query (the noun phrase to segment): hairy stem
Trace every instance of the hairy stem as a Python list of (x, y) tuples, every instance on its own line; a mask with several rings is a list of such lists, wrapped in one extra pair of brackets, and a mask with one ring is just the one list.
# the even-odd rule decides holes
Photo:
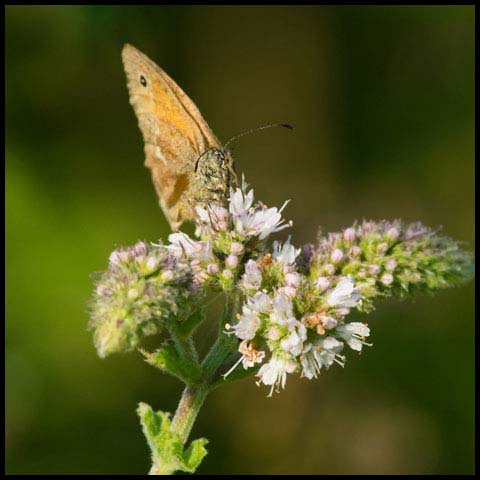
[(192, 361), (198, 364), (198, 356), (193, 340), (190, 336), (186, 338), (182, 337), (178, 332), (178, 328), (174, 322), (171, 322), (168, 328), (171, 337), (178, 351), (184, 358)]
[(171, 426), (172, 431), (179, 435), (184, 444), (187, 440), (199, 411), (204, 402), (209, 391), (209, 386), (205, 384), (198, 386), (187, 386), (184, 390), (173, 419)]
[(187, 386), (184, 390), (173, 419), (171, 427), (172, 431), (180, 435), (183, 442), (186, 442), (200, 409), (204, 402), (210, 390), (217, 371), (221, 366), (225, 360), (236, 348), (237, 342), (223, 332), (223, 324), (234, 315), (237, 301), (234, 294), (232, 299), (228, 297), (219, 326), (219, 332), (216, 340), (212, 347), (201, 363), (204, 381), (199, 385), (193, 386)]

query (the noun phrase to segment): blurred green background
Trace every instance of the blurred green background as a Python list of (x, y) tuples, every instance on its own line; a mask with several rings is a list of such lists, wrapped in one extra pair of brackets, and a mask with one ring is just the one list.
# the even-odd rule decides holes
[[(91, 272), (105, 268), (109, 252), (117, 245), (167, 237), (168, 230), (147, 171), (143, 166), (143, 146), (134, 114), (129, 104), (120, 54), (123, 43), (130, 42), (163, 67), (193, 99), (223, 142), (233, 135), (266, 122), (287, 121), (296, 125), (294, 133), (274, 129), (242, 139), (234, 149), (238, 168), (255, 188), (257, 198), (272, 206), (293, 198), (285, 214), (294, 221), (293, 240), (297, 245), (315, 239), (319, 224), (326, 232), (350, 225), (356, 218), (420, 220), (431, 226), (444, 225), (444, 233), (474, 247), (474, 7), (431, 6), (423, 7), (123, 7), (7, 6), (6, 19), (6, 473), (39, 474), (75, 473), (140, 474), (149, 470), (148, 453), (135, 412), (137, 401), (146, 401), (156, 409), (174, 410), (182, 385), (154, 370), (135, 354), (98, 359), (87, 328), (87, 304), (92, 288)], [(386, 302), (369, 318), (374, 346), (359, 357), (350, 354), (347, 369), (333, 368), (315, 382), (289, 377), (286, 391), (270, 399), (250, 378), (214, 392), (208, 399), (192, 434), (210, 438), (210, 451), (198, 473), (474, 473), (474, 289), (472, 284), (411, 303)]]

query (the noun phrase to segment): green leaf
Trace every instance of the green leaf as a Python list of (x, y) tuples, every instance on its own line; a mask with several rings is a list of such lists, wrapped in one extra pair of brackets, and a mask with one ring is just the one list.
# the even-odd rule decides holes
[(208, 442), (208, 440), (204, 438), (200, 438), (195, 440), (191, 442), (189, 448), (182, 453), (183, 465), (183, 470), (192, 473), (196, 471), (201, 462), (208, 452), (205, 446)]
[(185, 338), (191, 335), (194, 331), (206, 317), (205, 313), (202, 309), (198, 309), (193, 313), (185, 320), (178, 323), (177, 330), (180, 335)]
[(172, 474), (180, 470), (193, 474), (207, 453), (205, 446), (208, 442), (206, 438), (202, 438), (192, 441), (188, 449), (184, 450), (182, 442), (178, 434), (171, 431), (171, 422), (169, 413), (160, 411), (156, 412), (146, 403), (140, 403), (137, 410), (145, 437), (150, 448), (152, 456), (152, 465), (149, 474), (154, 475), (161, 475)]
[(168, 341), (163, 344), (163, 346), (154, 352), (148, 352), (141, 350), (139, 351), (144, 355), (146, 362), (176, 377), (188, 385), (196, 384), (200, 382), (202, 376), (202, 372), (199, 366), (193, 362), (180, 355), (173, 342)]

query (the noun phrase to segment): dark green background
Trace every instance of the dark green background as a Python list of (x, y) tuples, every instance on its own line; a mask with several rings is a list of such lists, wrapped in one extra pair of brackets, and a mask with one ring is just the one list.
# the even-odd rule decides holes
[[(145, 473), (149, 466), (148, 452), (134, 411), (139, 400), (159, 409), (174, 410), (182, 386), (150, 368), (137, 353), (98, 360), (87, 329), (87, 302), (92, 289), (91, 272), (103, 269), (114, 245), (166, 238), (168, 230), (147, 171), (143, 166), (143, 148), (133, 111), (129, 105), (120, 55), (123, 43), (130, 42), (162, 66), (194, 100), (221, 140), (269, 121), (289, 121), (296, 131), (270, 130), (241, 140), (234, 150), (238, 168), (255, 188), (257, 198), (272, 206), (292, 198), (285, 216), (294, 220), (293, 241), (298, 244), (315, 239), (318, 227), (335, 231), (359, 218), (420, 220), (474, 247), (474, 7), (96, 7), (6, 7), (6, 335), (6, 456), (8, 473)], [(474, 468), (474, 284), (411, 303), (385, 302), (369, 319), (374, 346), (359, 357), (350, 354), (346, 369), (333, 368), (315, 382), (289, 377), (285, 391), (271, 398), (249, 378), (210, 395), (192, 435), (210, 438), (210, 451), (199, 473), (472, 473)]]

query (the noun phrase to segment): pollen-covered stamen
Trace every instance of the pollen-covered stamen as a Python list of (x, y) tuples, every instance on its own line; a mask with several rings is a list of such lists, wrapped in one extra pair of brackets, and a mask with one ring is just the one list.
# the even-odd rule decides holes
[(237, 367), (241, 362), (245, 370), (255, 365), (255, 363), (261, 363), (265, 356), (265, 352), (257, 350), (252, 342), (249, 343), (245, 340), (240, 343), (238, 351), (241, 353), (241, 357), (238, 360), (226, 373), (222, 375), (225, 378), (233, 372)]

